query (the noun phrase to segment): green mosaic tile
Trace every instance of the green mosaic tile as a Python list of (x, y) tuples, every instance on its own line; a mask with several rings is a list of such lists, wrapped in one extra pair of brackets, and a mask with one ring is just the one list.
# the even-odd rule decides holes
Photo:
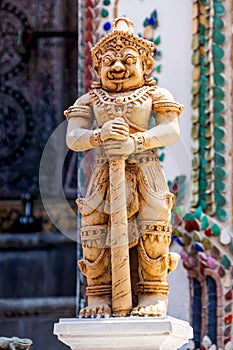
[(200, 41), (200, 45), (203, 45), (201, 46), (205, 45), (205, 43), (206, 39), (204, 34), (200, 34), (199, 37)]
[(159, 45), (161, 42), (161, 36), (159, 36), (153, 41), (155, 45)]
[(223, 58), (225, 54), (223, 49), (219, 46), (214, 44), (212, 45), (213, 55), (215, 59), (221, 59)]
[(214, 121), (216, 126), (220, 127), (225, 125), (225, 121), (224, 117), (217, 113), (214, 113)]
[(207, 216), (205, 216), (202, 218), (201, 225), (202, 230), (204, 230), (208, 228), (209, 226), (209, 222)]
[(215, 195), (215, 200), (218, 207), (221, 207), (225, 205), (226, 204), (226, 200), (224, 196), (219, 193), (216, 192)]
[(226, 147), (224, 143), (217, 139), (215, 139), (214, 144), (215, 150), (221, 153), (225, 151)]
[(192, 213), (186, 213), (184, 217), (184, 220), (187, 221), (191, 221), (195, 218), (194, 217)]
[(200, 66), (200, 71), (202, 75), (205, 75), (207, 71), (207, 67), (206, 69), (205, 64), (204, 62), (203, 65)]
[(204, 199), (200, 199), (199, 204), (203, 209), (206, 209), (207, 206), (205, 200)]
[(225, 221), (227, 217), (227, 213), (226, 210), (220, 207), (217, 207), (216, 210), (216, 217), (221, 221)]
[(104, 0), (103, 3), (106, 7), (107, 6), (111, 4), (111, 1), (109, 0)]
[(224, 91), (220, 88), (218, 87), (214, 87), (214, 96), (216, 100), (220, 101), (224, 99), (225, 95)]
[(214, 42), (218, 45), (223, 45), (225, 41), (225, 37), (218, 29), (214, 29), (213, 32), (213, 36)]
[(221, 232), (220, 228), (216, 223), (212, 225), (212, 230), (213, 236), (219, 236)]
[(206, 136), (206, 131), (207, 131), (204, 126), (200, 126), (199, 129), (199, 135), (202, 136)]
[(219, 17), (218, 16), (214, 16), (213, 18), (214, 22), (214, 28), (217, 29), (222, 29), (224, 28), (224, 24), (223, 20)]
[(218, 59), (214, 59), (213, 61), (214, 65), (214, 69), (216, 73), (221, 73), (225, 70), (225, 66), (223, 62)]
[[(207, 163), (206, 159), (202, 158), (200, 161), (200, 164), (203, 169), (205, 168)], [(204, 170), (202, 170), (202, 173), (204, 173)], [(206, 176), (206, 173), (205, 174)]]
[(217, 73), (214, 73), (214, 81), (217, 86), (223, 86), (225, 82), (225, 78), (221, 75)]
[(215, 137), (219, 140), (223, 139), (225, 135), (225, 130), (223, 128), (215, 126), (214, 129), (214, 133)]
[(223, 192), (225, 189), (225, 184), (221, 181), (217, 179), (216, 179), (214, 183), (215, 183), (215, 190), (218, 192)]
[(221, 260), (221, 265), (225, 268), (229, 268), (231, 265), (231, 261), (227, 255), (223, 255), (222, 259)]
[(220, 113), (224, 112), (225, 108), (225, 106), (222, 102), (218, 101), (215, 100), (214, 103), (214, 112)]
[(214, 9), (215, 13), (219, 16), (221, 16), (225, 13), (225, 9), (223, 5), (219, 3), (214, 3)]
[(217, 152), (216, 152), (214, 157), (215, 165), (216, 166), (217, 166), (221, 167), (225, 165), (225, 160), (224, 156)]
[(205, 26), (201, 25), (200, 24), (199, 29), (200, 34), (206, 35), (205, 34)]
[(108, 10), (103, 8), (101, 11), (101, 16), (104, 18), (108, 17), (109, 13)]
[(202, 209), (203, 208), (199, 207), (195, 210), (194, 214), (194, 218), (200, 220), (203, 212), (202, 213)]
[(215, 166), (214, 169), (214, 171), (215, 177), (219, 179), (219, 180), (223, 180), (226, 176), (226, 174), (225, 170), (220, 167)]
[(199, 180), (199, 185), (201, 193), (202, 191), (204, 194), (207, 186), (207, 181), (201, 180), (200, 182)]

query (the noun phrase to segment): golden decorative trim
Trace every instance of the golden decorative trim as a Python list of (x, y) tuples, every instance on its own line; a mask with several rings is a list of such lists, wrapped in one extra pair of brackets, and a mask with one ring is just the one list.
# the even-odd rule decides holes
[(101, 133), (100, 129), (95, 129), (97, 130), (94, 130), (90, 136), (90, 142), (93, 147), (97, 147), (98, 146), (102, 143), (101, 136), (100, 131)]
[(174, 101), (168, 101), (164, 100), (164, 101), (153, 102), (153, 110), (156, 112), (165, 112), (174, 111), (180, 114), (184, 109), (184, 106)]
[(68, 120), (73, 117), (90, 117), (91, 113), (90, 111), (90, 107), (89, 106), (85, 106), (80, 105), (76, 106), (72, 106), (68, 108), (68, 109), (64, 111), (64, 115), (66, 116), (67, 120)]

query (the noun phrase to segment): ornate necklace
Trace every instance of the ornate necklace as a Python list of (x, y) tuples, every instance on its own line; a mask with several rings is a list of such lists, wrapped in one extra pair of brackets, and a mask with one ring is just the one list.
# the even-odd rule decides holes
[(144, 86), (140, 88), (124, 95), (118, 96), (111, 95), (106, 91), (100, 88), (98, 89), (93, 89), (89, 92), (93, 100), (93, 104), (103, 108), (105, 112), (109, 117), (110, 120), (116, 117), (120, 117), (124, 118), (127, 123), (133, 128), (137, 129), (139, 131), (143, 131), (145, 130), (136, 125), (130, 120), (132, 111), (137, 103), (138, 102), (142, 103), (147, 100), (150, 95), (151, 90), (154, 90), (154, 86)]
[(134, 104), (138, 101), (142, 103), (144, 101), (148, 98), (149, 94), (149, 92), (155, 87), (148, 86), (144, 86), (130, 93), (126, 93), (126, 95), (123, 95), (124, 93), (119, 96), (113, 95), (111, 95), (106, 91), (102, 89), (91, 89), (90, 93), (96, 105), (117, 105), (119, 106), (133, 103)]

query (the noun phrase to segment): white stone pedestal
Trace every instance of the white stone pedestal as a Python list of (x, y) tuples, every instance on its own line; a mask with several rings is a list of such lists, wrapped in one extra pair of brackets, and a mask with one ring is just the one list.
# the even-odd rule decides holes
[(138, 317), (123, 317), (121, 318), (97, 319), (60, 319), (58, 323), (54, 325), (54, 332), (58, 337), (58, 339), (69, 346), (73, 350), (101, 350), (105, 349), (112, 350), (118, 349), (127, 350), (175, 350), (183, 345), (193, 338), (193, 332), (192, 328), (187, 322), (169, 317), (150, 317), (146, 318)]

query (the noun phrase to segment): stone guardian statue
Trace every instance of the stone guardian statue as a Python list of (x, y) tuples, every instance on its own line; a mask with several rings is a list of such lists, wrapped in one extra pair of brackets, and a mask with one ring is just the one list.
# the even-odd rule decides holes
[(154, 149), (175, 143), (179, 138), (179, 117), (184, 107), (176, 102), (170, 92), (157, 86), (153, 78), (148, 77), (153, 69), (154, 43), (134, 35), (133, 22), (127, 18), (121, 17), (114, 20), (112, 31), (102, 38), (92, 49), (94, 68), (98, 81), (93, 82), (90, 92), (82, 96), (64, 112), (68, 122), (66, 142), (69, 148), (78, 152), (97, 148), (97, 156), (85, 197), (76, 200), (82, 216), (81, 236), (83, 251), (83, 258), (79, 263), (80, 270), (87, 278), (86, 292), (89, 304), (80, 311), (80, 317), (98, 317), (136, 315), (134, 316), (166, 316), (169, 288), (167, 280), (168, 274), (178, 266), (179, 254), (169, 252), (172, 230), (170, 222), (174, 199), (168, 188), (165, 177)]

